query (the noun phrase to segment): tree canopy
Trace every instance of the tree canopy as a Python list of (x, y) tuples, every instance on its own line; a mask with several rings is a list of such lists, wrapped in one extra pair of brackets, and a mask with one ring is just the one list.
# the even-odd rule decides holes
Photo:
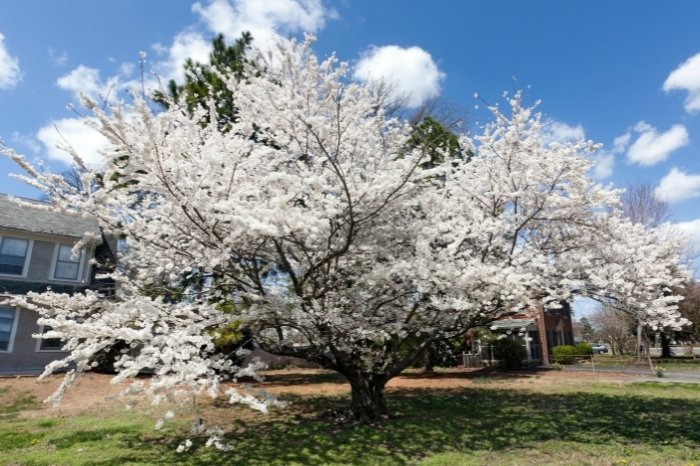
[[(414, 126), (384, 114), (381, 97), (372, 88), (348, 79), (348, 65), (331, 58), (318, 60), (309, 41), (282, 43), (274, 53), (254, 53), (242, 73), (247, 79), (224, 81), (236, 111), (235, 118), (218, 108), (182, 102), (156, 114), (141, 97), (107, 114), (87, 100), (109, 141), (102, 185), (90, 192), (77, 192), (59, 177), (35, 171), (20, 155), (7, 151), (51, 197), (55, 207), (98, 218), (103, 227), (127, 237), (129, 246), (120, 252), (121, 269), (112, 273), (119, 287), (109, 301), (94, 290), (72, 296), (49, 292), (16, 298), (14, 302), (41, 312), (53, 338), (63, 338), (72, 354), (48, 367), (46, 372), (72, 366), (67, 380), (90, 368), (92, 355), (119, 340), (131, 346), (115, 363), (118, 381), (149, 369), (154, 375), (148, 387), (157, 396), (175, 387), (216, 394), (226, 373), (253, 374), (257, 367), (235, 368), (229, 360), (215, 355), (212, 328), (242, 321), (254, 329), (259, 343), (272, 353), (298, 356), (344, 374), (352, 386), (351, 418), (373, 422), (388, 413), (383, 394), (385, 384), (415, 360), (426, 346), (528, 306), (556, 307), (577, 292), (613, 301), (650, 327), (677, 327), (683, 323), (676, 306), (679, 297), (667, 292), (687, 277), (678, 260), (683, 241), (673, 231), (637, 226), (619, 214), (619, 192), (595, 183), (587, 176), (592, 164), (585, 155), (596, 147), (587, 141), (544, 143), (540, 114), (523, 104), (520, 93), (508, 98), (508, 112), (492, 107), (493, 121), (477, 136), (460, 135), (459, 144), (472, 158), (450, 157), (457, 141), (450, 135), (433, 145), (413, 143)], [(205, 276), (201, 287), (184, 291), (188, 298), (170, 302), (151, 293), (154, 281), (167, 286), (192, 270)], [(227, 397), (264, 409), (271, 400), (231, 388)], [(436, 127), (428, 119), (425, 129), (433, 133)], [(98, 174), (84, 173), (86, 183)]]

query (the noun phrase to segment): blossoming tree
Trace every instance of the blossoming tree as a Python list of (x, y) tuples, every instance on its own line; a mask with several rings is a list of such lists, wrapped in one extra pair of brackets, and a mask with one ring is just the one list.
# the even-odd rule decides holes
[[(494, 119), (477, 138), (462, 137), (470, 159), (452, 159), (427, 169), (421, 144), (408, 144), (412, 130), (407, 123), (386, 117), (380, 96), (369, 86), (348, 81), (346, 64), (316, 59), (309, 42), (288, 44), (250, 60), (260, 68), (248, 73), (249, 80), (228, 82), (238, 112), (236, 121), (221, 131), (214, 104), (192, 112), (175, 102), (157, 114), (137, 95), (131, 105), (116, 107), (108, 115), (90, 102), (100, 132), (110, 140), (103, 172), (83, 174), (84, 191), (65, 185), (61, 177), (36, 171), (20, 155), (7, 151), (28, 172), (27, 181), (50, 194), (54, 207), (98, 218), (104, 228), (125, 237), (127, 246), (120, 251), (116, 293), (108, 299), (93, 291), (71, 296), (49, 292), (15, 300), (42, 313), (52, 338), (63, 338), (72, 355), (47, 367), (47, 373), (72, 363), (75, 368), (68, 378), (88, 369), (95, 354), (121, 340), (129, 346), (115, 362), (119, 381), (147, 369), (154, 374), (148, 389), (158, 395), (174, 388), (216, 393), (224, 374), (254, 374), (256, 367), (235, 368), (229, 359), (213, 353), (212, 330), (235, 321), (249, 325), (261, 346), (272, 353), (302, 357), (345, 375), (352, 387), (351, 416), (358, 421), (375, 421), (387, 413), (383, 394), (385, 383), (409, 366), (432, 341), (458, 335), (528, 305), (553, 306), (577, 292), (614, 302), (650, 326), (678, 326), (677, 297), (667, 292), (685, 277), (677, 259), (681, 240), (668, 231), (642, 229), (623, 219), (617, 210), (619, 193), (588, 179), (590, 143), (544, 143), (540, 118), (515, 95), (505, 113), (493, 106)], [(185, 289), (185, 298), (171, 302), (155, 291), (189, 275), (201, 276), (198, 286)], [(228, 396), (263, 409), (270, 400), (231, 389)]]

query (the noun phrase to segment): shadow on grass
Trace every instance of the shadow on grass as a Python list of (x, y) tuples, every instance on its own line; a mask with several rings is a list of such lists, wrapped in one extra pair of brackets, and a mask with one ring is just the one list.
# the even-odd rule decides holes
[[(39, 443), (51, 431), (56, 453), (71, 454), (89, 445), (111, 453), (100, 457), (90, 457), (81, 462), (80, 453), (72, 464), (185, 464), (208, 465), (369, 464), (398, 465), (414, 463), (425, 457), (455, 451), (501, 451), (537, 448), (540, 443), (551, 441), (568, 442), (561, 449), (574, 444), (595, 450), (596, 445), (641, 445), (652, 449), (659, 448), (700, 451), (700, 386), (645, 383), (627, 385), (633, 387), (620, 394), (580, 392), (561, 394), (545, 394), (513, 389), (503, 390), (494, 385), (455, 389), (428, 389), (392, 390), (387, 395), (390, 410), (396, 416), (378, 425), (354, 427), (334, 423), (331, 413), (342, 411), (348, 404), (347, 396), (284, 396), (291, 404), (287, 409), (264, 416), (250, 416), (241, 408), (242, 416), (223, 428), (230, 432), (223, 439), (234, 447), (230, 452), (222, 452), (202, 447), (205, 438), (195, 438), (192, 454), (177, 454), (174, 449), (185, 439), (170, 432), (155, 432), (135, 423), (106, 428), (95, 418), (95, 427), (60, 434), (50, 429), (19, 434), (7, 432), (0, 440), (10, 451)], [(343, 382), (342, 378), (331, 374), (276, 374), (274, 378), (290, 383)], [(487, 382), (498, 378), (531, 377), (533, 373), (499, 374), (486, 371), (466, 374), (443, 374), (442, 377), (463, 376)]]
[(320, 464), (333, 463), (356, 464), (401, 464), (412, 463), (428, 455), (457, 450), (501, 450), (534, 447), (539, 442), (555, 440), (594, 444), (626, 443), (656, 445), (675, 445), (693, 448), (700, 448), (700, 389), (698, 400), (603, 395), (583, 393), (547, 395), (520, 391), (473, 388), (468, 389), (436, 391), (413, 390), (409, 393), (393, 392), (389, 397), (390, 407), (397, 417), (378, 426), (349, 427), (332, 425), (328, 420), (311, 414), (345, 407), (348, 399), (323, 397), (294, 399), (295, 417), (245, 426), (226, 438), (236, 446), (235, 450), (217, 457), (200, 450), (207, 458), (194, 455), (187, 460), (193, 464)]
[(106, 428), (91, 430), (79, 430), (74, 432), (69, 435), (63, 436), (56, 439), (51, 443), (58, 449), (65, 449), (70, 448), (79, 443), (89, 443), (101, 441), (110, 436), (122, 436), (126, 438), (133, 438), (135, 433), (137, 432), (134, 428), (127, 426), (122, 427)]
[(11, 397), (6, 397), (7, 391), (2, 391), (0, 394), (0, 415), (0, 421), (4, 421), (16, 418), (21, 411), (38, 409), (41, 405), (36, 399), (36, 397), (30, 394), (23, 393), (17, 394)]
[(540, 375), (541, 369), (525, 369), (513, 371), (501, 371), (495, 368), (486, 367), (480, 369), (447, 371), (449, 372), (436, 371), (431, 373), (427, 373), (422, 371), (407, 371), (402, 373), (399, 377), (407, 379), (458, 379), (473, 380), (477, 379), (482, 380), (486, 379), (491, 380), (505, 380), (526, 379), (536, 377)]
[[(403, 372), (400, 377), (407, 379), (467, 379), (469, 380), (486, 378), (496, 380), (530, 378), (538, 375), (536, 370), (528, 370), (505, 372), (499, 371), (492, 368), (478, 369), (480, 370), (425, 373), (419, 370)], [(260, 386), (296, 386), (310, 384), (325, 383), (348, 384), (347, 379), (339, 373), (330, 371), (320, 371), (313, 373), (302, 373), (298, 372), (282, 373), (273, 373), (265, 374), (264, 383)], [(252, 382), (253, 378), (249, 380), (242, 380)]]
[[(327, 383), (348, 384), (347, 379), (339, 373), (330, 371), (320, 371), (315, 373), (301, 373), (297, 372), (283, 373), (273, 373), (265, 374), (264, 382), (261, 386), (271, 385), (280, 386), (294, 386), (308, 384)], [(240, 379), (244, 382), (254, 382), (254, 379)]]

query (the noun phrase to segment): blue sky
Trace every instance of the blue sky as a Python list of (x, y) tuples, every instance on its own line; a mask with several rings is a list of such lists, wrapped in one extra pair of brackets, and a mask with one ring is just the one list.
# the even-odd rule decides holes
[[(503, 91), (523, 90), (530, 101), (543, 100), (539, 108), (550, 122), (553, 138), (584, 137), (606, 145), (595, 174), (601, 182), (624, 186), (638, 180), (657, 185), (659, 195), (670, 201), (674, 220), (700, 243), (700, 12), (698, 1), (495, 1), (259, 0), (141, 1), (137, 0), (48, 2), (36, 0), (2, 0), (0, 8), (0, 139), (32, 159), (45, 159), (53, 170), (65, 168), (54, 145), (61, 141), (54, 127), (89, 159), (100, 146), (101, 140), (78, 124), (76, 112), (82, 112), (75, 95), (80, 91), (118, 99), (119, 91), (139, 81), (138, 51), (147, 52), (147, 81), (152, 85), (154, 72), (165, 79), (178, 76), (182, 60), (189, 55), (205, 59), (209, 40), (218, 31), (232, 38), (247, 28), (262, 46), (277, 37), (312, 32), (319, 37), (314, 49), (322, 56), (335, 52), (342, 59), (351, 62), (356, 79), (388, 78), (407, 95), (412, 106), (434, 96), (468, 111), (468, 127), (474, 129), (487, 118), (473, 94), (477, 93), (490, 103), (498, 101)], [(37, 193), (6, 175), (17, 171), (8, 160), (0, 159), (0, 192), (35, 197)], [(74, 112), (65, 108), (68, 103), (78, 103)]]

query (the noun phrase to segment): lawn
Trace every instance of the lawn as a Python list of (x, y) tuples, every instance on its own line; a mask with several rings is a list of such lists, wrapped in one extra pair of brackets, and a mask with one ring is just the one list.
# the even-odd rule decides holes
[[(640, 364), (634, 356), (625, 356), (595, 355), (593, 359), (595, 367), (614, 369), (619, 369), (634, 368), (644, 371), (651, 370), (647, 360), (643, 360)], [(700, 373), (700, 359), (684, 358), (661, 359), (652, 356), (651, 361), (652, 366), (661, 366), (666, 370), (672, 372), (677, 372)], [(590, 362), (586, 361), (582, 361), (578, 364), (586, 367), (590, 367)]]
[(44, 465), (55, 464), (85, 465), (106, 464), (221, 464), (270, 465), (313, 464), (439, 465), (482, 464), (700, 464), (700, 385), (660, 383), (621, 376), (546, 372), (510, 374), (449, 372), (426, 378), (414, 373), (394, 382), (389, 389), (389, 403), (395, 417), (377, 426), (354, 427), (334, 422), (347, 401), (347, 385), (331, 373), (307, 372), (274, 372), (264, 386), (292, 403), (287, 408), (259, 417), (240, 407), (233, 408), (212, 402), (203, 406), (207, 419), (214, 419), (228, 431), (226, 438), (235, 450), (222, 452), (202, 447), (203, 438), (195, 438), (191, 454), (175, 453), (176, 446), (187, 436), (187, 418), (160, 431), (152, 430), (159, 409), (148, 406), (127, 411), (120, 404), (99, 402), (97, 395), (106, 379), (97, 375), (88, 380), (60, 411), (54, 411), (41, 405), (26, 378), (19, 385), (12, 379), (0, 379), (0, 464)]

